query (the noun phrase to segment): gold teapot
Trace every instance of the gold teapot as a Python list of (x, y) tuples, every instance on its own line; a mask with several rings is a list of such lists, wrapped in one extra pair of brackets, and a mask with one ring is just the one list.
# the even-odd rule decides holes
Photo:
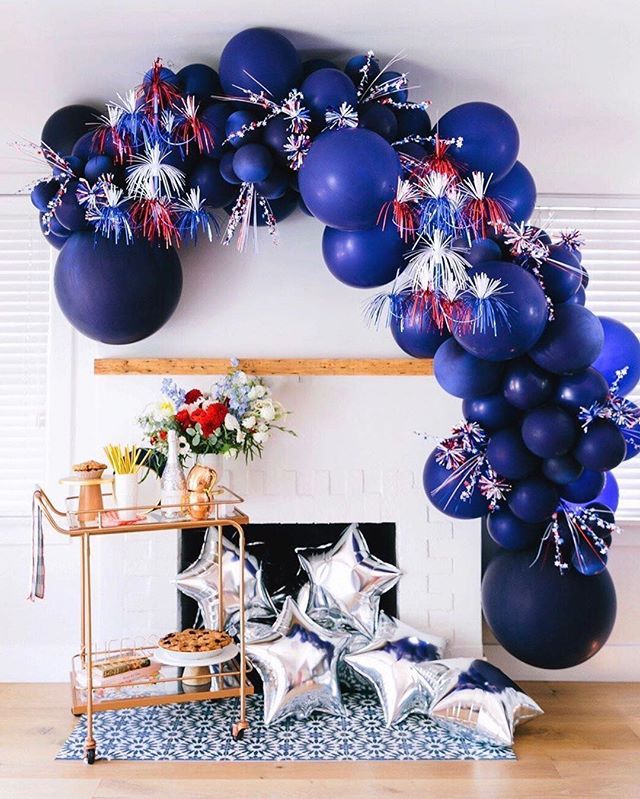
[(211, 498), (218, 479), (218, 475), (215, 469), (201, 464), (197, 464), (192, 467), (187, 476), (188, 504), (188, 510), (191, 517), (196, 520), (201, 520), (205, 519), (210, 515), (211, 509)]

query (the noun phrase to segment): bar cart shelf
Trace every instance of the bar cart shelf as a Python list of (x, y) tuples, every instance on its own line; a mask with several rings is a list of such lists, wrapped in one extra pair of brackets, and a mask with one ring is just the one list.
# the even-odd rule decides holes
[[(255, 691), (247, 675), (251, 668), (246, 659), (245, 607), (244, 584), (240, 580), (239, 597), (240, 608), (237, 653), (233, 658), (217, 665), (210, 666), (210, 677), (193, 678), (188, 671), (182, 671), (182, 664), (174, 666), (162, 665), (157, 673), (136, 681), (134, 672), (128, 672), (122, 685), (94, 685), (93, 669), (97, 658), (114, 654), (113, 650), (98, 651), (94, 649), (91, 594), (91, 539), (97, 536), (196, 530), (205, 527), (217, 529), (218, 561), (221, 570), (222, 558), (223, 532), (237, 538), (241, 572), (245, 557), (245, 527), (250, 518), (237, 507), (245, 500), (225, 486), (218, 486), (215, 494), (205, 503), (192, 503), (186, 510), (175, 505), (163, 508), (182, 514), (177, 518), (166, 519), (158, 506), (138, 506), (134, 508), (100, 508), (90, 515), (77, 511), (78, 497), (68, 497), (65, 511), (56, 507), (42, 488), (37, 487), (34, 493), (34, 506), (56, 533), (81, 541), (81, 614), (80, 651), (72, 657), (71, 680), (71, 710), (74, 715), (87, 714), (87, 732), (85, 744), (86, 763), (93, 764), (96, 758), (96, 742), (93, 731), (94, 714), (101, 711), (152, 705), (233, 698), (239, 698), (238, 719), (232, 724), (231, 733), (234, 739), (241, 739), (249, 726), (246, 716), (246, 697)], [(155, 643), (123, 647), (123, 654), (153, 658)], [(223, 591), (219, 591), (218, 619), (224, 619)], [(120, 521), (121, 512), (124, 518), (137, 517), (132, 521)], [(197, 686), (196, 690), (189, 690), (188, 686)], [(79, 675), (83, 675), (83, 685), (79, 680)]]

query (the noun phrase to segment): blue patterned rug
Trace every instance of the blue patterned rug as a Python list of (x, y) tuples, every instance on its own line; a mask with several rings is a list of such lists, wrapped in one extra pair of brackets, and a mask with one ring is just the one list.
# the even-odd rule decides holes
[[(98, 713), (94, 720), (95, 736), (98, 746), (97, 757), (116, 760), (195, 761), (274, 761), (323, 760), (335, 761), (380, 760), (491, 760), (516, 759), (512, 749), (474, 742), (464, 737), (451, 734), (425, 717), (412, 715), (399, 726), (389, 729), (385, 728), (376, 695), (365, 688), (345, 693), (344, 700), (348, 715), (340, 718), (318, 713), (306, 721), (289, 720), (266, 729), (262, 721), (262, 696), (248, 697), (248, 716), (251, 726), (241, 741), (234, 741), (230, 735), (231, 723), (237, 719), (237, 700), (209, 701), (123, 709)], [(82, 759), (87, 719), (83, 717), (58, 754), (57, 759)]]

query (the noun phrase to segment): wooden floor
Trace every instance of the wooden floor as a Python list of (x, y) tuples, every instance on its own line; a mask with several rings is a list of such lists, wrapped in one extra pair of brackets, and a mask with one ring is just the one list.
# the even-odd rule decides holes
[(516, 739), (517, 762), (272, 763), (268, 764), (100, 762), (90, 767), (81, 762), (56, 762), (53, 757), (76, 722), (68, 710), (68, 686), (0, 684), (0, 798), (7, 799), (123, 799), (146, 797), (162, 799), (234, 799), (238, 797), (290, 799), (289, 797), (359, 799), (414, 797), (433, 799), (502, 799), (589, 797), (640, 798), (640, 684), (531, 683), (523, 685), (545, 710), (546, 715), (521, 728)]

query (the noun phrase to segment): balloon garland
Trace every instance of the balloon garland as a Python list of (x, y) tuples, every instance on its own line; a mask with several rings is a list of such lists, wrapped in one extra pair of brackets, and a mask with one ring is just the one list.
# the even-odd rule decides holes
[[(32, 189), (32, 202), (40, 212), (42, 232), (59, 252), (54, 281), (57, 299), (68, 320), (87, 337), (110, 343), (129, 343), (151, 335), (167, 321), (179, 301), (183, 276), (175, 247), (220, 232), (222, 243), (244, 249), (260, 224), (277, 240), (276, 224), (299, 207), (325, 224), (322, 253), (331, 274), (349, 286), (368, 288), (392, 285), (367, 303), (368, 321), (389, 326), (396, 343), (413, 357), (434, 357), (435, 378), (447, 392), (462, 399), (464, 420), (436, 447), (424, 468), (424, 488), (433, 505), (454, 518), (487, 518), (489, 534), (506, 552), (489, 568), (483, 584), (483, 608), (497, 639), (519, 658), (542, 667), (560, 668), (591, 657), (606, 641), (615, 617), (615, 590), (604, 570), (615, 526), (616, 484), (610, 470), (638, 452), (640, 409), (625, 397), (640, 380), (640, 342), (629, 328), (614, 319), (598, 318), (584, 306), (589, 274), (581, 262), (579, 232), (567, 231), (554, 243), (545, 231), (528, 224), (537, 200), (534, 179), (518, 158), (519, 133), (511, 116), (491, 103), (469, 102), (448, 111), (433, 127), (424, 102), (409, 102), (407, 74), (379, 64), (372, 51), (351, 58), (342, 71), (325, 58), (302, 62), (292, 42), (274, 31), (255, 27), (234, 35), (222, 52), (219, 70), (193, 63), (175, 73), (157, 60), (137, 88), (107, 104), (106, 114), (80, 104), (59, 109), (45, 124), (37, 151), (53, 173)], [(216, 208), (229, 214), (223, 229)]]

